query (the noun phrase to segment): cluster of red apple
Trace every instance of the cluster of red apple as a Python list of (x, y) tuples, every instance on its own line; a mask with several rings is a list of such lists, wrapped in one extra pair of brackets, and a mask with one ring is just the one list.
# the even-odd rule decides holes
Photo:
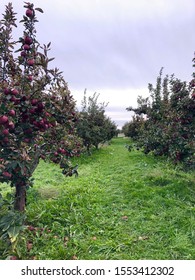
[(83, 148), (81, 141), (82, 140), (72, 138), (71, 135), (68, 135), (68, 141), (60, 141), (59, 143), (59, 147), (55, 150), (57, 151), (52, 152), (50, 160), (51, 159), (54, 163), (58, 163), (63, 162), (62, 159), (63, 157), (68, 158), (74, 157), (77, 156), (77, 157), (80, 156), (81, 152), (81, 151)]
[[(9, 116), (6, 116), (8, 115), (4, 115), (0, 116), (0, 140), (2, 144), (3, 145), (7, 145), (9, 142), (9, 137), (10, 133), (14, 128), (15, 127), (14, 123), (10, 120), (9, 115), (10, 116), (14, 116), (15, 115), (15, 111), (14, 110), (10, 110), (8, 113)], [(12, 175), (12, 174), (8, 172), (5, 168), (3, 168), (2, 174), (3, 178), (7, 180), (11, 179)], [(5, 162), (3, 158), (0, 158), (0, 160), (1, 170), (3, 166), (4, 167), (4, 166)]]
[(15, 126), (12, 120), (10, 120), (9, 116), (11, 117), (15, 116), (15, 110), (12, 109), (8, 111), (8, 116), (6, 115), (4, 115), (0, 116), (0, 124), (1, 132), (2, 142), (3, 140), (4, 144), (7, 144), (9, 141), (8, 137), (11, 130), (12, 131), (15, 127)]
[[(11, 179), (12, 175), (12, 174), (5, 170), (2, 172), (3, 178), (8, 180)], [(3, 167), (4, 165), (4, 159), (2, 158), (0, 158), (0, 166)]]
[[(34, 66), (35, 62), (35, 52), (33, 48), (33, 40), (31, 36), (27, 34), (21, 39), (22, 45), (22, 50), (20, 54), (21, 56), (29, 67)], [(28, 8), (26, 11), (26, 15), (29, 19), (31, 21), (35, 17), (35, 13), (33, 9), (34, 8)], [(30, 82), (32, 80), (32, 76), (30, 76), (29, 79)]]
[[(32, 98), (34, 99), (30, 100), (30, 104), (31, 106), (22, 112), (21, 117), (22, 122), (25, 123), (30, 123), (32, 127), (36, 130), (39, 130), (43, 132), (48, 129), (48, 128), (53, 126), (53, 124), (48, 121), (48, 117), (49, 117), (52, 115), (46, 111), (45, 110), (45, 103), (35, 98)], [(27, 135), (29, 132), (30, 131), (26, 131)]]
[(59, 147), (56, 151), (52, 152), (51, 156), (51, 160), (55, 163), (57, 163), (61, 162), (61, 159), (63, 156), (70, 157), (70, 151), (69, 153), (68, 149), (60, 148)]
[[(7, 104), (11, 103), (11, 108), (14, 104), (15, 108), (17, 106), (20, 112), (20, 119), (16, 120), (24, 124), (29, 124), (24, 127), (24, 133), (29, 135), (33, 133), (33, 129), (43, 131), (54, 125), (48, 121), (48, 117), (51, 117), (50, 113), (45, 111), (45, 104), (41, 101), (35, 98), (30, 100), (30, 96), (25, 96), (19, 93), (19, 91), (15, 88), (11, 89), (6, 86), (3, 91), (4, 93), (4, 100)], [(0, 123), (1, 137), (4, 144), (7, 144), (9, 141), (8, 135), (13, 132), (15, 128), (14, 119), (16, 116), (16, 112), (14, 109), (10, 109), (6, 114), (0, 116)], [(31, 138), (26, 138), (24, 142), (29, 142)], [(28, 105), (28, 108), (24, 109), (26, 101)]]

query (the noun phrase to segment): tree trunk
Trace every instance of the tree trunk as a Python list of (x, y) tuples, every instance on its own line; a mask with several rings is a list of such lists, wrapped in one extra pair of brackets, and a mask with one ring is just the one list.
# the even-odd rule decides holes
[(25, 211), (26, 201), (26, 186), (21, 184), (20, 186), (19, 184), (17, 185), (16, 186), (15, 200), (14, 209), (21, 212)]

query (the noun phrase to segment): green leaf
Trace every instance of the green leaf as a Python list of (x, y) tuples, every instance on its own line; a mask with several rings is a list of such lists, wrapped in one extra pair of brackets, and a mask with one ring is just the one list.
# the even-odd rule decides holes
[(43, 13), (44, 13), (42, 9), (40, 8), (35, 8), (35, 10), (40, 12)]
[(55, 59), (56, 58), (52, 58), (48, 59), (48, 61), (49, 62)]
[(10, 239), (11, 243), (14, 243), (16, 240), (22, 228), (21, 226), (13, 226), (9, 228), (7, 232)]
[(51, 42), (50, 41), (47, 45), (47, 49), (48, 48), (51, 46)]
[(12, 161), (10, 165), (9, 163), (9, 168), (13, 169), (17, 167), (18, 163), (18, 161), (13, 161), (13, 163)]

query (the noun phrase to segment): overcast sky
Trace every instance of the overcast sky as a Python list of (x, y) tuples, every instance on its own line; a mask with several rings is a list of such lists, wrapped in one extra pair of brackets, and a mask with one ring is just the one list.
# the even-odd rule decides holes
[[(164, 66), (164, 74), (175, 74), (179, 79), (189, 81), (193, 72), (192, 65), (192, 60), (195, 49), (195, 0), (41, 0), (32, 0), (35, 6), (44, 9), (44, 14), (37, 13), (39, 22), (37, 26), (37, 39), (42, 43), (52, 42), (50, 55), (55, 57), (54, 65), (62, 70), (69, 87), (79, 107), (85, 88), (90, 96), (95, 92), (100, 93), (99, 101), (109, 102), (107, 114), (120, 126), (130, 119), (130, 114), (124, 109), (129, 106), (136, 106), (137, 95), (148, 96), (147, 87), (149, 82), (155, 84), (160, 68)], [(4, 7), (8, 2), (12, 2), (20, 20), (24, 11), (23, 1), (17, 0), (10, 1), (0, 0), (0, 13), (4, 13)]]

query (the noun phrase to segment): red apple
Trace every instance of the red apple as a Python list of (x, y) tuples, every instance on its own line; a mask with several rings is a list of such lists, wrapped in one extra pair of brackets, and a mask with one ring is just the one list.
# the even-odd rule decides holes
[(41, 102), (39, 102), (37, 106), (41, 111), (44, 107), (44, 104)]
[(32, 128), (29, 128), (25, 130), (24, 133), (27, 134), (32, 134), (33, 131)]
[(27, 98), (25, 98), (27, 97), (23, 95), (20, 100), (23, 102), (25, 102)]
[(32, 122), (34, 126), (37, 127), (39, 126), (39, 123), (38, 122), (34, 120), (34, 122), (32, 119), (31, 124)]
[(9, 141), (8, 137), (5, 137), (3, 140), (3, 142), (7, 144)]
[(28, 225), (28, 230), (32, 231), (36, 230), (34, 229), (36, 228), (30, 225), (29, 227)]
[(26, 143), (30, 143), (30, 139), (29, 138), (25, 138), (24, 141)]
[(27, 9), (26, 12), (26, 16), (30, 18), (33, 18), (34, 16), (34, 10), (30, 9)]
[(9, 88), (5, 88), (4, 91), (5, 96), (6, 95), (10, 94), (10, 89)]
[(2, 174), (3, 176), (7, 178), (11, 178), (12, 176), (12, 174), (8, 173), (10, 172), (4, 171)]
[(24, 51), (25, 50), (30, 50), (31, 47), (29, 46), (31, 45), (25, 44), (23, 46)]
[(28, 59), (27, 63), (29, 66), (33, 66), (35, 64), (35, 60), (33, 59)]
[(13, 110), (11, 110), (7, 113), (11, 116), (15, 116), (16, 113), (15, 110), (11, 109)]
[(5, 116), (1, 116), (0, 119), (0, 124), (4, 124), (8, 121), (8, 117), (4, 115)]
[(44, 126), (44, 121), (43, 120), (39, 120), (41, 121), (37, 122), (37, 126), (40, 128), (43, 128)]
[(33, 81), (33, 76), (32, 75), (28, 75), (27, 79), (31, 82)]
[(17, 100), (15, 96), (12, 96), (10, 100), (10, 101), (15, 102)]
[(15, 106), (16, 105), (20, 104), (20, 102), (21, 102), (19, 98), (17, 100), (17, 97), (14, 101)]
[(18, 95), (19, 91), (16, 89), (12, 89), (11, 92), (12, 95)]
[(51, 113), (45, 112), (45, 116), (48, 117), (50, 117), (52, 115), (50, 114)]
[(9, 130), (8, 129), (4, 129), (2, 132), (3, 135), (8, 136), (9, 134)]
[(24, 40), (25, 44), (29, 45), (32, 44), (33, 41), (31, 37), (27, 36), (24, 38)]
[(31, 103), (33, 106), (37, 105), (38, 101), (37, 99), (32, 99)]
[(64, 154), (66, 154), (66, 150), (62, 149), (61, 153)]
[(14, 129), (15, 127), (14, 123), (12, 121), (8, 123), (8, 128), (10, 129)]
[(36, 113), (36, 109), (34, 108), (32, 108), (29, 110), (30, 114), (35, 114)]
[(23, 57), (26, 57), (27, 53), (24, 51), (23, 51), (19, 54)]

